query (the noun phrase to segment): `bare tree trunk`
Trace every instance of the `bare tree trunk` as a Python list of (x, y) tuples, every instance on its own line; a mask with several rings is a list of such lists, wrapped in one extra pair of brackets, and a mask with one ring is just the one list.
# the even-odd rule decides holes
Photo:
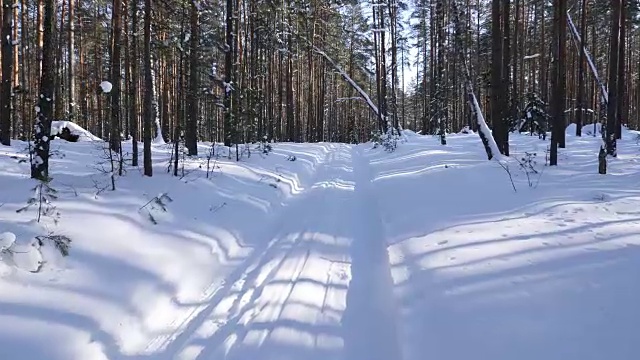
[(188, 117), (186, 126), (185, 141), (189, 156), (197, 156), (198, 152), (197, 145), (197, 129), (199, 104), (198, 99), (199, 95), (198, 60), (199, 53), (198, 49), (199, 45), (199, 18), (198, 9), (195, 2), (197, 0), (191, 0), (190, 11), (190, 52), (189, 95), (187, 100), (188, 104)]
[(2, 73), (2, 79), (0, 101), (2, 108), (0, 112), (0, 144), (9, 146), (11, 142), (12, 88), (13, 64), (13, 51), (14, 51), (12, 27), (12, 12), (13, 0), (3, 0), (2, 4), (3, 8), (2, 17), (2, 40), (1, 44), (2, 57), (1, 61)]
[(36, 109), (37, 117), (34, 128), (34, 143), (32, 148), (31, 177), (41, 181), (49, 181), (49, 154), (50, 144), (51, 122), (53, 114), (54, 81), (55, 73), (55, 51), (54, 34), (56, 10), (55, 7), (55, 0), (45, 0), (43, 8), (43, 40), (42, 73), (38, 98), (38, 105)]
[(68, 70), (68, 113), (69, 111), (68, 117), (69, 121), (75, 121), (75, 106), (76, 108), (75, 97), (75, 18), (75, 0), (69, 0), (68, 19), (68, 24), (69, 28), (68, 33), (68, 58), (67, 62)]
[(581, 136), (582, 134), (581, 130), (583, 123), (583, 119), (585, 112), (585, 70), (585, 58), (586, 24), (587, 2), (586, 0), (582, 0), (581, 19), (581, 35), (579, 59), (578, 82), (577, 109), (576, 124), (576, 136)]
[(151, 44), (151, 34), (152, 0), (145, 0), (144, 29), (144, 52), (143, 56), (144, 62), (144, 81), (145, 85), (143, 117), (144, 117), (144, 146), (143, 153), (144, 175), (149, 177), (153, 176), (151, 147), (153, 107), (152, 101), (153, 95), (153, 81), (150, 46)]
[(121, 18), (122, 4), (122, 0), (113, 0), (112, 21), (113, 21), (112, 36), (111, 80), (112, 84), (111, 97), (111, 112), (110, 135), (110, 146), (113, 151), (117, 152), (121, 152), (121, 111), (120, 107), (121, 93), (121, 44), (122, 22)]
[(138, 166), (138, 159), (139, 155), (138, 144), (139, 137), (138, 114), (138, 83), (139, 71), (138, 67), (139, 63), (138, 56), (138, 42), (137, 33), (138, 29), (137, 24), (138, 20), (137, 13), (138, 11), (137, 0), (129, 0), (131, 3), (131, 43), (130, 48), (131, 74), (129, 88), (129, 104), (130, 110), (129, 115), (129, 119), (132, 141), (132, 166)]
[(612, 10), (610, 41), (609, 70), (609, 83), (606, 135), (606, 148), (607, 154), (616, 157), (617, 153), (616, 131), (618, 116), (618, 103), (619, 99), (618, 86), (619, 74), (618, 69), (619, 65), (620, 47), (621, 18), (622, 12), (623, 0), (611, 0), (613, 11)]

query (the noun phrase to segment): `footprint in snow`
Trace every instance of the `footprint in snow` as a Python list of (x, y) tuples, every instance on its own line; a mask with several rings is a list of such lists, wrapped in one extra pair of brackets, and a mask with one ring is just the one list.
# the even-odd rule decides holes
[(436, 244), (440, 246), (448, 244), (448, 240), (443, 240), (445, 241), (441, 241)]

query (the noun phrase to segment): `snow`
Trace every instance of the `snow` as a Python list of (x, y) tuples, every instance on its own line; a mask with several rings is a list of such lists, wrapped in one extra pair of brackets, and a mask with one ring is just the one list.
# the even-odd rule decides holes
[(69, 129), (72, 135), (79, 135), (78, 141), (103, 141), (101, 139), (79, 125), (73, 122), (69, 121), (52, 121), (51, 128), (51, 135), (56, 135), (62, 132), (62, 129), (67, 128)]
[(112, 89), (112, 85), (113, 86), (111, 82), (104, 80), (106, 81), (102, 81), (99, 85), (103, 92), (104, 93), (110, 93)]
[(17, 268), (27, 271), (34, 272), (38, 271), (43, 261), (43, 257), (35, 242), (28, 245), (15, 246), (13, 250), (12, 259)]
[[(586, 124), (582, 126), (581, 132), (583, 136), (594, 136), (594, 125), (593, 123), (591, 124)], [(566, 134), (571, 136), (575, 136), (576, 132), (576, 127), (578, 126), (574, 123), (572, 123), (567, 126), (566, 130)], [(595, 126), (596, 135), (601, 137), (602, 133), (601, 132), (602, 126), (600, 123), (596, 123)]]
[[(165, 171), (172, 149), (167, 145), (153, 145), (154, 177), (146, 178), (135, 168), (116, 180), (116, 192), (97, 190), (110, 183), (108, 177), (93, 168), (103, 150), (89, 142), (55, 144), (64, 155), (51, 157), (52, 187), (59, 191), (53, 203), (61, 213), (59, 223), (35, 223), (36, 206), (18, 214), (33, 193), (22, 141), (0, 149), (0, 243), (20, 250), (22, 256), (0, 259), (0, 353), (2, 358), (86, 360), (168, 359), (284, 359), (415, 360), (429, 358), (448, 360), (485, 359), (635, 359), (640, 349), (639, 310), (640, 222), (638, 216), (640, 156), (633, 132), (624, 130), (617, 158), (608, 160), (608, 176), (597, 175), (597, 152), (601, 138), (567, 136), (567, 149), (559, 149), (559, 167), (544, 166), (547, 143), (536, 136), (511, 134), (512, 157), (500, 160), (512, 172), (517, 193), (499, 162), (488, 161), (477, 134), (450, 134), (444, 147), (436, 139), (404, 130), (405, 139), (392, 154), (371, 145), (275, 143), (271, 154), (260, 156), (258, 151), (238, 162), (228, 160), (225, 146), (216, 146), (217, 159), (209, 180), (206, 176), (206, 157), (187, 160), (184, 179), (173, 178)], [(63, 234), (73, 239), (69, 256), (62, 258), (48, 242), (39, 247), (34, 237), (51, 232)], [(527, 177), (515, 160), (527, 152), (536, 152), (535, 186), (529, 187)], [(144, 206), (160, 193), (172, 197), (165, 212)], [(199, 153), (207, 155), (210, 144), (202, 144)], [(131, 152), (129, 141), (122, 151)]]
[(0, 251), (10, 248), (15, 242), (16, 238), (15, 234), (9, 232), (5, 232), (0, 234)]

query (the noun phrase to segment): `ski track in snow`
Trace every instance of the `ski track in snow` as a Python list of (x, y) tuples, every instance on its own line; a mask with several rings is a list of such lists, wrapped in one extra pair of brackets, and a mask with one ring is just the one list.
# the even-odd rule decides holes
[(225, 287), (212, 300), (211, 305), (174, 344), (176, 355), (182, 359), (322, 359), (379, 360), (399, 358), (393, 299), (393, 287), (381, 221), (371, 189), (371, 171), (358, 146), (336, 145), (319, 166), (312, 186), (287, 206), (276, 226), (276, 232), (265, 251), (256, 251), (247, 262), (252, 263), (239, 279), (227, 281)]

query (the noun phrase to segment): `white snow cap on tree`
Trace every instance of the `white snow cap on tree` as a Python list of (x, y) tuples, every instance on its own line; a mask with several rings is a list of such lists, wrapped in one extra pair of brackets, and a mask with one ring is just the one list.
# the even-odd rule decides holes
[(110, 93), (112, 89), (112, 83), (109, 83), (111, 82), (105, 80), (100, 83), (100, 86), (101, 88), (104, 93)]

